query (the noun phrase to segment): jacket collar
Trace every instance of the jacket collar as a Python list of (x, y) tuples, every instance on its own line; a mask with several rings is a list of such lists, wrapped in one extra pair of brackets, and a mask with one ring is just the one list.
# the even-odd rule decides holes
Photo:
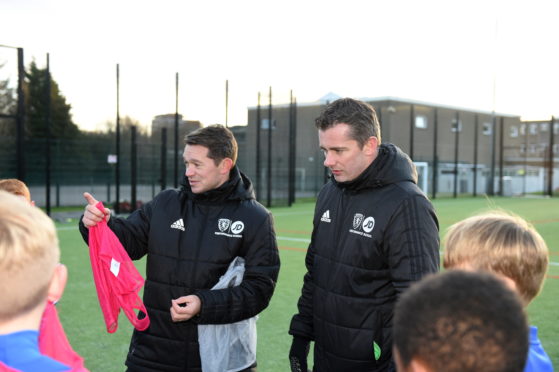
[(417, 183), (417, 174), (415, 166), (407, 154), (393, 144), (382, 144), (379, 148), (377, 157), (357, 178), (351, 181), (343, 182), (338, 182), (331, 176), (331, 181), (338, 187), (350, 191), (356, 192), (363, 189), (372, 188), (379, 188), (396, 182), (407, 181)]
[(183, 179), (181, 190), (187, 194), (189, 198), (199, 202), (210, 203), (220, 203), (229, 200), (237, 200), (254, 199), (254, 193), (251, 182), (235, 165), (231, 170), (228, 181), (217, 188), (198, 194), (193, 193), (187, 180), (186, 175)]

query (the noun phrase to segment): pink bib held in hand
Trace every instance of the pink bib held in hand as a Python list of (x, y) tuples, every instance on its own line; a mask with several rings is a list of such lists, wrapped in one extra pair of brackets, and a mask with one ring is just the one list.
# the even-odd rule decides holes
[[(99, 300), (108, 332), (113, 334), (118, 326), (118, 316), (121, 308), (136, 329), (142, 331), (148, 328), (150, 321), (145, 307), (138, 294), (145, 281), (140, 275), (118, 238), (108, 226), (106, 220), (104, 219), (95, 226), (89, 228), (89, 250), (93, 274)], [(137, 316), (135, 310), (141, 310), (146, 316), (140, 320)], [(104, 205), (100, 202), (95, 206), (104, 212)]]

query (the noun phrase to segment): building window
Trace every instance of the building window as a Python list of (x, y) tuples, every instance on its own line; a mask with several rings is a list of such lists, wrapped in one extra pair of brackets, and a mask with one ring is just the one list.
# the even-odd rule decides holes
[(526, 144), (520, 144), (520, 153), (525, 153), (526, 151)]
[(527, 172), (527, 176), (538, 177), (540, 173), (540, 171), (538, 170), (528, 170)]
[(415, 116), (415, 127), (418, 128), (423, 129), (427, 129), (428, 125), (428, 119), (426, 116), (422, 115), (419, 115)]
[(530, 134), (532, 135), (536, 135), (538, 132), (537, 128), (537, 124), (530, 124), (529, 131)]
[(483, 124), (483, 134), (487, 136), (491, 135), (492, 133), (492, 123), (487, 122)]
[(553, 147), (553, 153), (555, 154), (559, 153), (559, 144), (554, 144)]
[(526, 124), (521, 124), (520, 129), (520, 135), (524, 136), (526, 133)]
[(532, 153), (536, 153), (536, 146), (535, 144), (531, 144), (530, 146), (529, 144), (529, 153), (534, 154)]
[(462, 124), (461, 120), (457, 121), (456, 119), (453, 119), (451, 123), (451, 131), (454, 132), (461, 132), (462, 130)]
[(540, 126), (540, 131), (543, 132), (547, 132), (548, 130), (548, 125), (550, 124), (546, 123), (541, 123)]
[(559, 134), (559, 123), (554, 123), (554, 133), (555, 135)]
[[(269, 124), (269, 119), (266, 118), (261, 120), (261, 129), (269, 129), (270, 125)], [(274, 120), (272, 120), (272, 130), (276, 129), (276, 121)]]
[(511, 126), (510, 129), (510, 137), (514, 138), (518, 137), (519, 133), (518, 127), (516, 126)]

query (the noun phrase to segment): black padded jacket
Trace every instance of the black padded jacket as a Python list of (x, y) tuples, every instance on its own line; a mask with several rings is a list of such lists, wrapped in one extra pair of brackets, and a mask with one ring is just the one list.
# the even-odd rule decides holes
[(390, 371), (393, 367), (391, 357), (393, 308), (400, 293), (425, 275), (439, 271), (439, 246), (438, 221), (432, 205), (416, 184), (417, 176), (415, 168), (409, 157), (395, 146), (388, 144), (380, 146), (377, 158), (358, 178), (350, 182), (338, 183), (332, 178), (321, 190), (315, 209), (313, 234), (306, 258), (307, 272), (298, 306), (299, 312), (293, 317), (289, 332), (293, 336), (315, 341), (314, 358), (314, 371), (322, 372)]
[[(202, 194), (193, 194), (187, 182), (178, 190), (165, 190), (127, 218), (110, 218), (109, 225), (134, 261), (147, 255), (146, 276), (143, 300), (150, 318), (150, 327), (144, 331), (134, 330), (126, 363), (130, 371), (150, 372), (155, 371), (201, 371), (197, 332), (197, 324), (219, 324), (236, 322), (256, 315), (268, 306), (275, 287), (280, 264), (272, 218), (271, 214), (254, 199), (254, 194), (250, 181), (235, 168), (231, 171), (230, 180), (218, 188)], [(201, 313), (191, 320), (177, 323), (172, 322), (170, 314), (171, 299), (195, 293), (202, 301)], [(220, 290), (210, 290), (225, 272), (229, 264), (236, 256), (244, 257), (246, 270), (241, 286)], [(80, 221), (80, 230), (87, 243), (88, 229)]]

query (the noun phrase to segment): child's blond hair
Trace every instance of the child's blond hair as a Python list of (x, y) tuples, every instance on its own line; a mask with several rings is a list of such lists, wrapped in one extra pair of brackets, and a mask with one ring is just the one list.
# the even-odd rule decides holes
[(45, 213), (16, 196), (0, 190), (0, 321), (8, 321), (34, 309), (46, 302), (49, 285), (52, 279), (60, 254), (56, 232), (53, 222)]
[(25, 183), (17, 179), (0, 179), (0, 189), (16, 195), (24, 197), (27, 201), (31, 201), (30, 191), (29, 190)]
[(534, 299), (541, 289), (547, 270), (549, 260), (548, 255), (548, 249), (544, 240), (534, 227), (521, 217), (500, 211), (493, 211), (465, 219), (455, 224), (450, 227), (444, 240), (444, 268), (471, 268), (475, 270), (484, 270), (507, 277), (513, 280), (521, 297), (526, 305)]

